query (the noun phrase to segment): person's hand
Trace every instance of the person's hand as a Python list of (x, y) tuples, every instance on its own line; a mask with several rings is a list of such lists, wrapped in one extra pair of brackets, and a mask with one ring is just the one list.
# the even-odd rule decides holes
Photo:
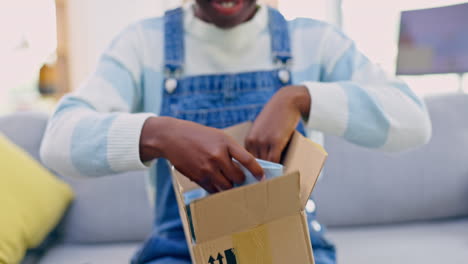
[(140, 155), (143, 162), (157, 158), (165, 158), (170, 161), (175, 168), (183, 174), (209, 192), (212, 193), (232, 188), (234, 183), (239, 185), (245, 181), (245, 176), (237, 164), (232, 161), (232, 157), (249, 170), (258, 179), (263, 178), (263, 170), (250, 153), (221, 130), (204, 126), (196, 123), (168, 117), (154, 117), (148, 119), (145, 123), (142, 130), (140, 141)]
[(311, 107), (311, 98), (307, 89), (305, 86), (286, 86), (279, 90), (266, 105), (255, 121), (246, 139), (245, 145), (248, 151), (258, 158), (278, 163), (280, 161), (282, 153), (288, 143), (296, 128), (301, 117), (307, 118)]

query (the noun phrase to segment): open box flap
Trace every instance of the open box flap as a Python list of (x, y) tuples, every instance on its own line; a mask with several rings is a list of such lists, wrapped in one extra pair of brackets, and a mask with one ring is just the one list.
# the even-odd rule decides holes
[[(315, 185), (327, 156), (325, 150), (319, 145), (306, 138), (296, 131), (289, 144), (283, 160), (286, 175), (268, 181), (242, 187), (216, 194), (197, 201), (191, 204), (192, 222), (197, 241), (206, 241), (227, 234), (245, 229), (279, 216), (283, 216), (304, 208)], [(173, 175), (177, 182), (175, 188), (181, 194), (200, 187), (173, 168)], [(251, 123), (244, 123), (224, 130), (227, 134), (231, 135), (236, 141), (243, 145), (244, 140), (252, 125)]]
[(299, 194), (300, 186), (300, 177), (298, 171), (290, 174), (267, 181), (261, 182), (257, 184), (240, 187), (227, 191), (212, 195), (194, 202), (190, 205), (191, 217), (194, 231), (197, 243), (208, 241), (212, 239), (233, 233), (242, 231), (270, 221), (302, 211), (302, 207)]
[(177, 180), (177, 187), (182, 194), (184, 193), (192, 190), (201, 188), (198, 184), (192, 181), (188, 178), (186, 177), (178, 171), (173, 167), (172, 168), (172, 173), (173, 177)]
[(301, 182), (300, 184), (301, 188), (300, 193), (302, 206), (305, 207), (307, 202), (318, 179), (326, 159), (328, 155), (322, 146), (301, 135), (299, 132), (295, 132), (288, 146), (288, 148), (282, 162), (285, 167), (285, 173), (290, 173), (296, 171), (300, 171)]
[[(186, 208), (185, 208), (181, 190), (180, 185), (177, 178), (176, 179), (175, 173), (177, 172), (173, 167), (172, 169), (173, 180), (174, 184), (173, 185), (176, 198), (178, 205), (180, 217), (183, 224), (185, 228), (184, 227), (184, 232), (186, 240), (188, 245), (192, 245), (193, 241), (192, 240), (192, 233), (189, 227), (190, 225), (189, 219), (188, 217)], [(193, 248), (189, 246), (189, 247), (190, 254), (193, 260), (194, 256)]]
[[(287, 174), (299, 170), (301, 179), (301, 190), (300, 190), (302, 205), (305, 207), (322, 169), (328, 155), (322, 146), (301, 135), (300, 133), (296, 131), (293, 136), (288, 146), (288, 148), (282, 162), (285, 167), (284, 173)], [(246, 137), (252, 125), (251, 121), (224, 129), (226, 133), (234, 138), (239, 144), (243, 145)]]
[(243, 146), (244, 146), (245, 139), (247, 136), (253, 124), (252, 122), (245, 122), (238, 125), (232, 126), (225, 129), (223, 131), (230, 136), (234, 138), (237, 143)]

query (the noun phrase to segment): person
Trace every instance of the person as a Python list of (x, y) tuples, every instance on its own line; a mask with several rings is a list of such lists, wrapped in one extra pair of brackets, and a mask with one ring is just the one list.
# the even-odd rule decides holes
[[(232, 159), (236, 159), (260, 180), (264, 173), (255, 158), (278, 162), (295, 128), (316, 142), (323, 143), (323, 133), (340, 136), (351, 142), (365, 147), (389, 151), (398, 151), (422, 145), (430, 139), (431, 125), (424, 103), (400, 80), (390, 77), (358, 51), (354, 43), (338, 29), (323, 22), (300, 18), (287, 22), (279, 11), (251, 0), (198, 0), (167, 12), (164, 17), (147, 19), (130, 26), (113, 41), (100, 60), (96, 71), (78, 90), (62, 99), (50, 120), (41, 148), (42, 160), (52, 169), (64, 175), (100, 176), (125, 171), (150, 168), (151, 183), (154, 187), (155, 227), (149, 238), (133, 259), (132, 263), (171, 264), (188, 264), (190, 259), (170, 178), (169, 163), (212, 194), (232, 188), (234, 184), (243, 182), (244, 176)], [(308, 212), (310, 235), (316, 264), (331, 264), (336, 262), (335, 247), (324, 238), (325, 230), (316, 219), (315, 205), (311, 199)], [(243, 148), (219, 129), (252, 120), (253, 124)]]

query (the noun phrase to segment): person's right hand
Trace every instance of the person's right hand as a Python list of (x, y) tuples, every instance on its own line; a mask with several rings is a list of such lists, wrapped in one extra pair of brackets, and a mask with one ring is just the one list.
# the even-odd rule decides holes
[(209, 192), (212, 193), (232, 188), (234, 183), (239, 185), (245, 181), (245, 176), (237, 164), (232, 161), (232, 157), (245, 167), (259, 180), (263, 177), (263, 170), (250, 153), (221, 130), (204, 126), (196, 123), (168, 117), (152, 117), (147, 120), (143, 127), (140, 139), (140, 156), (142, 161), (148, 161), (157, 158), (165, 158), (170, 161), (175, 168), (180, 172)]

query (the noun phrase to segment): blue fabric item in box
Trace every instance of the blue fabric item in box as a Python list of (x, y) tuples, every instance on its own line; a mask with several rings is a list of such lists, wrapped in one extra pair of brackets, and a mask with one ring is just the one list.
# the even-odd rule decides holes
[[(283, 175), (283, 171), (284, 169), (283, 165), (263, 160), (257, 159), (257, 161), (264, 171), (265, 175), (265, 180), (271, 179), (279, 176)], [(184, 200), (186, 205), (188, 205), (195, 200), (203, 198), (210, 194), (203, 189), (199, 188), (184, 193)], [(235, 187), (238, 187), (256, 183), (259, 182), (251, 173), (250, 171), (243, 166), (237, 161), (233, 159), (234, 162), (237, 163), (243, 172), (246, 178), (245, 182), (241, 184), (236, 184)]]

